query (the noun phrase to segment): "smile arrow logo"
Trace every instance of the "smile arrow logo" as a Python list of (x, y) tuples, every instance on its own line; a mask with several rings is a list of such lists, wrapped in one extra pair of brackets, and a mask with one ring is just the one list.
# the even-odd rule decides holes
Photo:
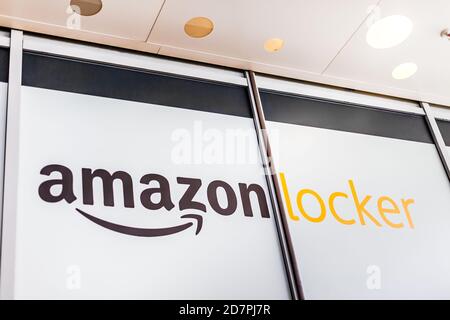
[[(76, 211), (92, 222), (105, 228), (116, 232), (133, 236), (144, 237), (156, 237), (165, 236), (178, 233), (187, 229), (194, 225), (194, 222), (189, 222), (176, 226), (164, 228), (157, 228), (153, 229), (130, 227), (117, 224), (106, 221), (93, 216), (77, 208), (76, 207)], [(203, 220), (202, 216), (194, 214), (187, 214), (180, 217), (186, 219), (193, 219), (197, 222), (196, 235), (198, 235), (202, 228)]]

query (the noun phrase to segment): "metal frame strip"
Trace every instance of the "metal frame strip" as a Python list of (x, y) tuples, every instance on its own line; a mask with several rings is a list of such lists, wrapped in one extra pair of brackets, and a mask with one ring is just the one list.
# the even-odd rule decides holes
[(429, 104), (425, 102), (420, 102), (421, 107), (423, 108), (428, 125), (436, 147), (443, 164), (444, 168), (450, 181), (450, 156), (446, 149), (446, 146), (441, 133), (438, 126), (432, 110)]
[(15, 278), (16, 222), (18, 183), (19, 137), (19, 123), (21, 90), (22, 72), (23, 36), (23, 31), (11, 30), (10, 55), (9, 75), (8, 84), (8, 94), (6, 114), (6, 128), (3, 189), (3, 207), (1, 228), (2, 228), (0, 249), (1, 247), (0, 282), (0, 299), (14, 299)]
[(281, 190), (273, 160), (264, 114), (258, 88), (257, 89), (254, 72), (250, 71), (245, 72), (248, 83), (248, 87), (252, 110), (259, 147), (262, 159), (268, 186), (269, 194), (274, 214), (274, 218), (286, 271), (287, 279), (293, 300), (303, 300), (304, 298), (301, 282), (294, 251), (287, 223), (281, 194)]

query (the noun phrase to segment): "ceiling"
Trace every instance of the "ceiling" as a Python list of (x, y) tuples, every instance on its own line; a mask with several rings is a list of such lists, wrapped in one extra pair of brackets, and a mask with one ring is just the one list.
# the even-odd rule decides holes
[[(80, 17), (69, 8), (70, 0), (0, 0), (0, 25), (30, 31), (126, 48), (158, 54), (250, 70), (303, 80), (450, 106), (450, 41), (439, 36), (442, 30), (450, 27), (450, 0), (444, 0), (255, 0), (103, 0), (103, 9), (92, 17)], [(393, 15), (404, 15), (413, 22), (413, 31), (407, 39), (395, 47), (384, 49), (373, 49), (366, 41), (366, 34), (372, 22)], [(189, 19), (200, 16), (206, 17), (214, 22), (214, 31), (205, 38), (190, 38), (184, 32), (184, 25)], [(415, 62), (418, 67), (417, 73), (407, 79), (395, 80), (391, 74), (394, 67), (405, 62)], [(282, 49), (276, 52), (265, 52), (263, 43), (270, 38), (281, 38), (284, 42)]]

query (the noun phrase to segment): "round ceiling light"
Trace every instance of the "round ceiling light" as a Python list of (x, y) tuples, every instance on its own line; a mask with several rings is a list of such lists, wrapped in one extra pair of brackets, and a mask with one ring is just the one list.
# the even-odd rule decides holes
[(280, 50), (283, 46), (284, 42), (282, 39), (276, 38), (272, 38), (267, 40), (266, 41), (264, 44), (264, 49), (268, 52), (276, 52)]
[(214, 26), (213, 22), (209, 19), (205, 17), (195, 17), (186, 22), (184, 28), (185, 33), (189, 36), (193, 38), (202, 38), (207, 36), (213, 31), (214, 27)]
[(101, 11), (103, 5), (101, 0), (71, 0), (70, 3), (72, 10), (82, 16), (92, 16), (96, 14)]
[(392, 72), (392, 76), (394, 79), (401, 80), (406, 79), (412, 76), (417, 72), (418, 68), (418, 67), (415, 63), (409, 62), (407, 63), (403, 63), (395, 67)]
[(369, 45), (374, 48), (379, 49), (391, 48), (401, 43), (408, 38), (411, 33), (413, 28), (413, 24), (411, 20), (405, 16), (399, 15), (392, 15), (379, 20), (372, 24), (369, 29), (366, 35), (366, 40)]

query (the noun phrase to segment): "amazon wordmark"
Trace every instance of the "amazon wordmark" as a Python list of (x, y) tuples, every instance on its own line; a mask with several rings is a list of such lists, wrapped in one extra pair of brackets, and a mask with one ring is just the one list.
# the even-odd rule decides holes
[[(207, 211), (207, 203), (218, 214), (226, 216), (232, 215), (238, 209), (238, 199), (240, 200), (244, 216), (251, 217), (258, 214), (263, 218), (270, 218), (264, 187), (258, 184), (238, 183), (239, 195), (237, 195), (234, 188), (224, 180), (212, 180), (204, 189), (202, 180), (198, 178), (182, 177), (176, 177), (176, 184), (186, 187), (183, 193), (172, 194), (173, 190), (180, 190), (181, 188), (172, 188), (171, 184), (167, 178), (160, 174), (150, 173), (142, 175), (139, 180), (140, 184), (136, 186), (130, 174), (124, 171), (116, 171), (111, 173), (104, 169), (81, 168), (82, 201), (84, 205), (94, 205), (94, 194), (100, 194), (94, 191), (94, 180), (101, 182), (103, 194), (103, 205), (111, 207), (115, 206), (115, 189), (121, 184), (123, 195), (123, 205), (127, 208), (135, 208), (135, 196), (134, 192), (136, 187), (141, 188), (139, 199), (142, 206), (149, 210), (163, 210), (170, 211), (175, 207), (174, 200), (178, 199), (178, 211), (190, 210)], [(57, 164), (51, 164), (42, 168), (40, 173), (51, 178), (42, 182), (38, 190), (40, 198), (45, 201), (51, 203), (63, 201), (71, 203), (78, 199), (78, 194), (74, 188), (74, 177), (71, 169), (65, 166)], [(204, 203), (198, 200), (198, 195), (205, 192), (208, 202)], [(257, 203), (258, 207), (256, 213), (254, 207)]]

